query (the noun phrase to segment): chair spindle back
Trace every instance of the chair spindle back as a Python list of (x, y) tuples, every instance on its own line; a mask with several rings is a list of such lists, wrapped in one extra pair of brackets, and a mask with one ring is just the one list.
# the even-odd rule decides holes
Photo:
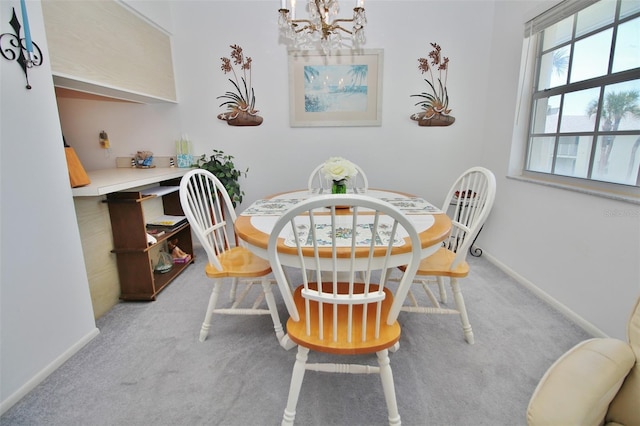
[[(405, 215), (388, 203), (364, 195), (322, 195), (303, 202), (293, 207), (278, 220), (270, 237), (268, 252), (274, 275), (277, 280), (291, 318), (297, 322), (304, 317), (307, 336), (313, 336), (328, 345), (349, 343), (357, 339), (362, 342), (379, 338), (381, 321), (391, 326), (395, 321), (420, 261), (421, 246), (417, 231)], [(284, 273), (282, 262), (284, 255), (288, 258), (287, 265), (295, 264), (302, 273), (302, 282), (298, 289), (305, 301), (304, 313), (298, 312), (294, 303), (288, 276)], [(395, 294), (394, 304), (385, 311), (381, 309), (382, 301), (392, 293), (385, 287), (387, 270), (400, 264), (407, 264), (407, 268)], [(285, 238), (286, 252), (280, 253), (277, 248), (278, 238)], [(364, 282), (357, 281), (361, 271), (364, 271)], [(312, 328), (311, 323), (319, 323), (317, 331)], [(316, 276), (316, 281), (310, 283), (309, 276)], [(375, 316), (375, 321), (366, 320), (371, 316)], [(392, 250), (403, 252), (392, 254)]]
[(495, 200), (496, 188), (495, 175), (489, 170), (482, 167), (473, 167), (460, 176), (450, 189), (443, 204), (443, 211), (451, 210), (452, 231), (447, 243), (447, 248), (457, 254), (452, 266), (453, 268), (466, 259), (466, 255), (472, 243), (488, 216)]
[(222, 269), (218, 259), (220, 253), (231, 247), (229, 234), (233, 232), (230, 228), (236, 220), (236, 215), (230, 198), (224, 186), (215, 175), (205, 169), (196, 169), (187, 173), (181, 180), (180, 199), (183, 210), (196, 236), (206, 251), (209, 263), (220, 269)]

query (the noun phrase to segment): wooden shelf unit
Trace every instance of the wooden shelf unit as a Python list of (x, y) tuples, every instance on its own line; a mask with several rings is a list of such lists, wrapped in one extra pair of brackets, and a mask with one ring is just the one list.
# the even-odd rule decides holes
[[(161, 198), (163, 211), (167, 215), (184, 215), (179, 200), (179, 179), (160, 182), (161, 187), (173, 187), (174, 190), (160, 196), (153, 194), (149, 195), (141, 191), (130, 191), (116, 192), (108, 194), (105, 201), (108, 205), (114, 244), (112, 252), (116, 254), (118, 273), (122, 300), (155, 300), (158, 293), (163, 289), (187, 267), (195, 260), (190, 225), (186, 223), (172, 229), (165, 229), (165, 234), (155, 238), (157, 242), (151, 245), (147, 244), (146, 220), (144, 212), (143, 203), (149, 200)], [(168, 273), (154, 273), (154, 266), (159, 250), (166, 245), (167, 241), (178, 239), (177, 244), (182, 250), (191, 255), (191, 260), (186, 263), (176, 263)]]

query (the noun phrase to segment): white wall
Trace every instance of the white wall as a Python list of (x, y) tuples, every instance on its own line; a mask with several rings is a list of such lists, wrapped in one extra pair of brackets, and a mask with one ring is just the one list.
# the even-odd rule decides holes
[[(517, 151), (523, 142), (520, 138), (512, 139), (511, 128), (515, 116), (519, 66), (522, 41), (522, 22), (533, 17), (532, 11), (541, 11), (540, 2), (521, 2), (501, 1), (496, 3), (492, 49), (489, 59), (493, 65), (488, 84), (491, 88), (491, 109), (485, 116), (487, 125), (484, 137), (488, 148), (482, 160), (494, 170), (498, 179), (498, 193), (494, 210), (480, 239), (480, 243), (489, 255), (526, 282), (530, 283), (608, 335), (626, 340), (626, 323), (635, 301), (640, 294), (640, 205), (634, 204), (508, 179), (509, 156), (512, 148)], [(521, 124), (526, 126), (526, 110), (522, 113)]]
[[(208, 153), (215, 147), (235, 156), (239, 169), (250, 168), (248, 179), (241, 182), (246, 192), (245, 205), (266, 194), (303, 186), (312, 167), (333, 154), (348, 157), (366, 169), (372, 186), (404, 189), (438, 202), (458, 173), (475, 164), (489, 166), (498, 178), (498, 195), (495, 208), (478, 241), (488, 257), (521, 279), (538, 287), (607, 334), (624, 338), (627, 316), (640, 288), (640, 228), (637, 205), (506, 179), (512, 148), (522, 41), (522, 24), (554, 2), (469, 0), (443, 1), (367, 1), (367, 48), (384, 48), (383, 117), (382, 127), (289, 128), (287, 52), (278, 39), (276, 3), (269, 1), (173, 1), (174, 57), (179, 106), (105, 106), (74, 100), (63, 101), (62, 126), (66, 133), (77, 131), (77, 143), (90, 142), (92, 152), (82, 161), (92, 165), (102, 153), (97, 146), (97, 133), (104, 127), (114, 139), (113, 156), (126, 156), (146, 145), (158, 155), (173, 155), (173, 140), (185, 131), (195, 143), (195, 154)], [(223, 111), (217, 98), (232, 87), (220, 69), (220, 57), (229, 56), (230, 44), (239, 44), (253, 60), (253, 81), (258, 107), (265, 121), (260, 127), (232, 128), (215, 117)], [(417, 110), (410, 95), (424, 91), (426, 84), (417, 68), (417, 59), (428, 55), (430, 42), (437, 42), (450, 60), (448, 87), (455, 125), (445, 128), (421, 128), (408, 117)], [(629, 212), (626, 216), (606, 216), (610, 212)]]
[(174, 27), (173, 29), (172, 10), (171, 3), (164, 0), (116, 0), (123, 3), (149, 22), (162, 29), (169, 34), (173, 33)]
[[(62, 97), (58, 97), (58, 108), (61, 118), (61, 125), (66, 141), (76, 152), (85, 170), (89, 171), (115, 167), (115, 158), (135, 155), (136, 151), (151, 151), (157, 156), (175, 155), (175, 139), (180, 136), (179, 127), (178, 104), (143, 104), (92, 100)], [(102, 148), (99, 143), (99, 134), (103, 129), (107, 132), (111, 147), (108, 151)]]
[[(186, 29), (175, 36), (175, 59), (183, 126), (194, 140), (199, 152), (208, 152), (215, 147), (235, 155), (239, 163), (251, 167), (245, 185), (248, 201), (289, 188), (304, 186), (310, 170), (329, 156), (338, 155), (350, 158), (367, 170), (371, 187), (398, 187), (440, 201), (451, 182), (461, 171), (473, 164), (483, 150), (479, 139), (470, 144), (467, 136), (483, 126), (482, 101), (487, 88), (467, 77), (470, 69), (478, 80), (485, 79), (488, 65), (482, 56), (488, 45), (492, 27), (479, 28), (473, 38), (449, 28), (452, 19), (462, 27), (472, 26), (476, 18), (490, 24), (492, 17), (492, 4), (475, 1), (438, 3), (438, 19), (433, 19), (433, 3), (405, 2), (371, 2), (367, 8), (367, 48), (384, 48), (382, 127), (289, 128), (289, 90), (287, 49), (279, 40), (276, 9), (271, 2), (251, 2), (248, 10), (246, 2), (185, 2), (175, 9), (175, 26)], [(228, 77), (220, 69), (220, 57), (229, 57), (231, 44), (239, 44), (253, 60), (252, 80), (256, 92), (257, 106), (266, 121), (259, 127), (242, 129), (231, 127), (214, 117), (224, 111), (216, 97), (231, 89)], [(428, 42), (438, 42), (451, 61), (448, 83), (452, 113), (459, 122), (448, 128), (422, 129), (408, 117), (419, 110), (412, 95), (428, 89), (417, 67), (419, 57), (426, 57), (431, 49)], [(194, 41), (206, 41), (207, 49), (193, 49)], [(238, 24), (253, 31), (237, 31)], [(199, 58), (197, 66), (193, 66), (194, 55)], [(472, 99), (464, 93), (474, 93)], [(461, 15), (462, 8), (469, 12)]]
[[(17, 62), (0, 58), (1, 97), (0, 182), (1, 205), (0, 210), (0, 265), (0, 413), (7, 409), (97, 334), (69, 182), (48, 57), (40, 2), (27, 1), (33, 39), (45, 53), (44, 64), (29, 71), (31, 90), (26, 90), (24, 74)], [(23, 23), (19, 2), (2, 0), (0, 4), (0, 33), (14, 33), (9, 23), (12, 8), (16, 9), (19, 21)]]

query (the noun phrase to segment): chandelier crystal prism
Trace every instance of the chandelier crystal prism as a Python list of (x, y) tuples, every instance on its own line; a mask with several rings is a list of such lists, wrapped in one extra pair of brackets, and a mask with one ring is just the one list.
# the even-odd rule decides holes
[[(319, 47), (326, 53), (330, 50), (347, 47), (355, 49), (366, 43), (364, 28), (367, 22), (364, 6), (364, 0), (356, 0), (356, 5), (353, 9), (353, 15), (351, 19), (338, 18), (340, 9), (338, 0), (301, 0), (306, 2), (305, 9), (308, 15), (306, 19), (296, 19), (296, 0), (281, 0), (278, 23), (281, 32), (295, 49), (310, 49)], [(346, 28), (348, 23), (352, 23), (351, 29)]]

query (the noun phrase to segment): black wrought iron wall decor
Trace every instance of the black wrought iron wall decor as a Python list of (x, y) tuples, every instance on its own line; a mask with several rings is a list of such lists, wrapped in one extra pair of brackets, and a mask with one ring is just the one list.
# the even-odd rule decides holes
[(9, 22), (15, 33), (4, 33), (0, 35), (0, 54), (6, 59), (11, 61), (17, 60), (25, 75), (27, 89), (31, 89), (28, 78), (28, 69), (33, 67), (42, 65), (43, 59), (42, 53), (37, 44), (33, 42), (31, 38), (26, 8), (23, 0), (21, 0), (22, 13), (25, 37), (20, 39), (20, 34), (22, 26), (17, 17), (15, 12), (15, 8), (13, 8), (12, 18)]

